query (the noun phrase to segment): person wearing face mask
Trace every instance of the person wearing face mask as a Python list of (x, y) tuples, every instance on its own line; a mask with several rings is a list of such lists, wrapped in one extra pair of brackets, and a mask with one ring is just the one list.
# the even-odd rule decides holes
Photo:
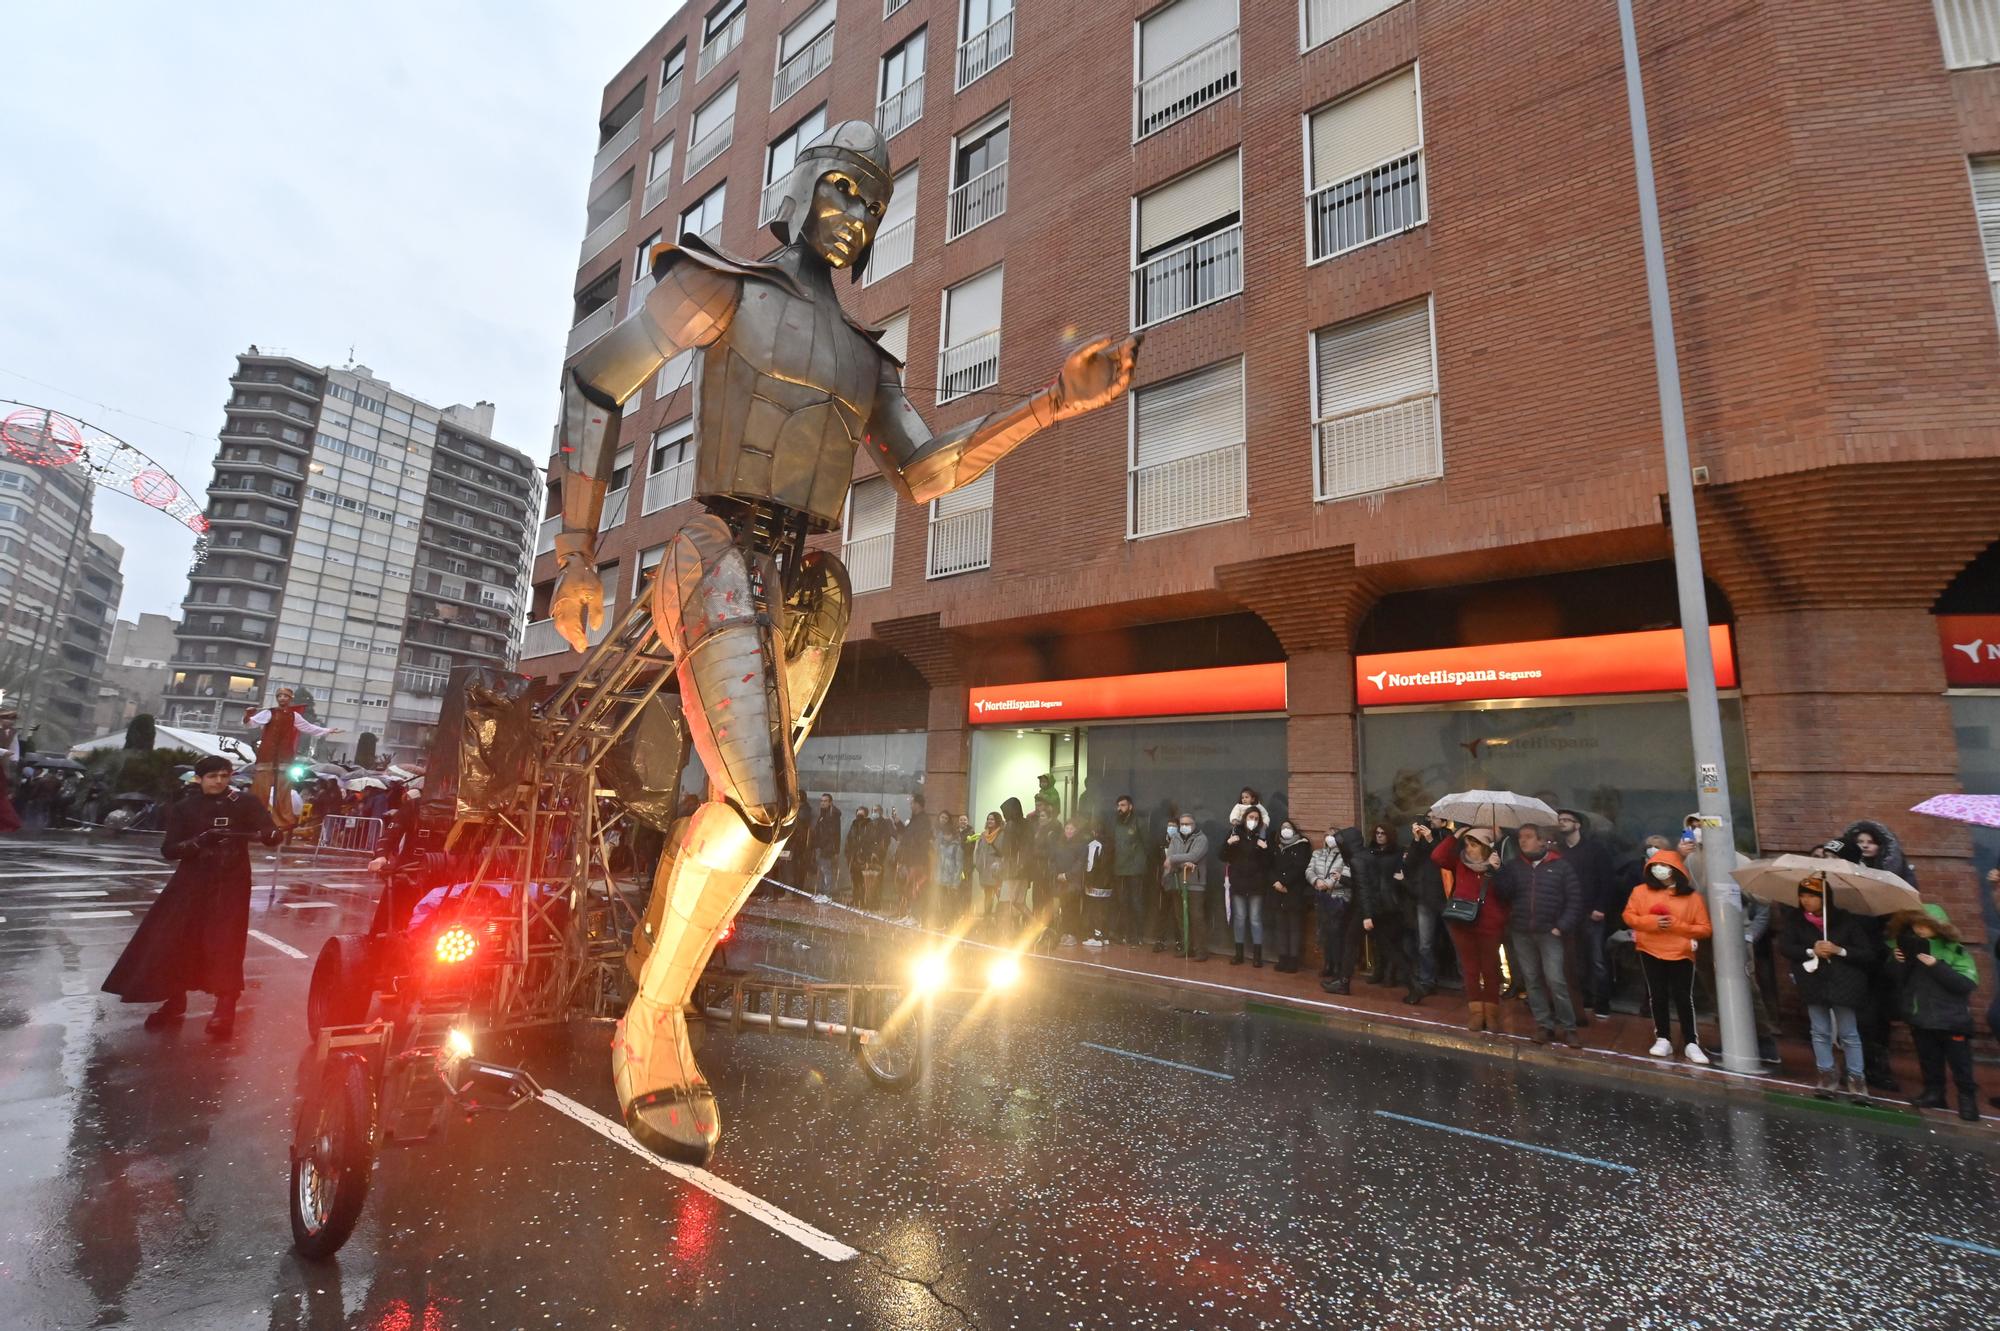
[(1111, 828), (1111, 869), (1118, 901), (1124, 912), (1123, 941), (1134, 945), (1143, 943), (1147, 922), (1147, 852), (1144, 842), (1144, 823), (1130, 795), (1119, 795)]
[(1190, 815), (1182, 815), (1166, 836), (1164, 877), (1170, 897), (1179, 908), (1180, 946), (1178, 954), (1196, 963), (1208, 959), (1203, 928), (1208, 840)]
[(1278, 958), (1274, 970), (1289, 974), (1298, 970), (1303, 936), (1303, 920), (1311, 889), (1307, 872), (1312, 852), (1309, 840), (1299, 832), (1290, 819), (1281, 822), (1278, 841), (1273, 850), (1274, 857), (1271, 904), (1274, 910), (1275, 944)]
[(1348, 924), (1354, 892), (1353, 875), (1336, 832), (1325, 833), (1321, 847), (1313, 852), (1305, 873), (1313, 891), (1319, 943), (1323, 959), (1319, 983), (1323, 991), (1344, 996), (1350, 992), (1351, 954)]
[(1548, 839), (1544, 828), (1525, 823), (1517, 831), (1518, 856), (1499, 870), (1494, 885), (1510, 911), (1511, 953), (1536, 1024), (1535, 1041), (1544, 1044), (1559, 1036), (1570, 1048), (1582, 1048), (1565, 968), (1567, 940), (1577, 934), (1589, 906), (1573, 867)]
[(1350, 829), (1353, 843), (1346, 847), (1354, 872), (1357, 895), (1356, 909), (1362, 932), (1372, 951), (1373, 962), (1369, 980), (1372, 984), (1413, 988), (1411, 959), (1405, 945), (1406, 932), (1413, 927), (1415, 912), (1395, 877), (1403, 854), (1386, 826), (1378, 824), (1373, 830), (1370, 842), (1364, 846), (1358, 829)]
[(1792, 977), (1807, 1008), (1817, 1075), (1816, 1096), (1831, 1100), (1842, 1085), (1835, 1063), (1836, 1043), (1845, 1056), (1845, 1092), (1854, 1103), (1868, 1102), (1867, 1066), (1857, 1009), (1868, 1000), (1871, 981), (1879, 960), (1880, 922), (1835, 909), (1826, 899), (1824, 879), (1816, 876), (1802, 880), (1797, 889), (1797, 910), (1783, 910), (1775, 950), (1790, 962)]
[(1446, 917), (1464, 981), (1468, 1008), (1468, 1030), (1500, 1030), (1501, 983), (1499, 953), (1508, 922), (1506, 904), (1490, 891), (1497, 861), (1493, 851), (1496, 835), (1488, 828), (1468, 828), (1456, 838), (1440, 836), (1430, 856), (1440, 873), (1447, 902), (1477, 903), (1463, 908), (1474, 916), (1470, 921)]
[(1712, 937), (1713, 930), (1705, 902), (1688, 876), (1681, 856), (1670, 850), (1655, 851), (1646, 862), (1641, 883), (1634, 888), (1623, 911), (1623, 921), (1632, 930), (1646, 983), (1657, 1038), (1648, 1052), (1655, 1058), (1671, 1057), (1671, 1019), (1678, 1012), (1683, 1040), (1682, 1053), (1689, 1062), (1706, 1065), (1710, 1061), (1698, 1040), (1694, 1009), (1695, 953), (1700, 942)]
[(1252, 950), (1252, 964), (1259, 968), (1263, 965), (1264, 901), (1270, 880), (1273, 858), (1269, 834), (1260, 808), (1252, 804), (1238, 823), (1234, 825), (1221, 853), (1229, 874), (1231, 924), (1235, 947), (1231, 965), (1243, 964), (1246, 936)]

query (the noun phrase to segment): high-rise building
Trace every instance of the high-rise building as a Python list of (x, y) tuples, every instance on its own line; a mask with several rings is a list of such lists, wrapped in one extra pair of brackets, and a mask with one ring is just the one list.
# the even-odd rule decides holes
[[(772, 252), (766, 192), (820, 125), (872, 118), (886, 135), (897, 187), (866, 272), (840, 298), (902, 360), (909, 395), (933, 429), (950, 428), (1038, 389), (1082, 336), (1145, 330), (1135, 392), (1123, 403), (1041, 434), (957, 494), (913, 507), (862, 457), (838, 548), (856, 591), (848, 647), (802, 766), (807, 789), (897, 803), (920, 781), (932, 812), (1025, 803), (1043, 773), (1087, 816), (1127, 792), (1155, 819), (1171, 804), (1211, 819), (1248, 781), (1313, 828), (1406, 819), (1452, 788), (1512, 787), (1590, 812), (1621, 849), (1678, 828), (1694, 802), (1654, 359), (1616, 6), (1522, 1), (1178, 0), (1127, 7), (1015, 5), (1008, 0), (700, 0), (670, 17), (603, 89), (567, 350), (575, 357), (646, 296), (650, 246), (693, 230), (748, 261)], [(1726, 653), (1723, 703), (1739, 831), (1767, 848), (1812, 846), (1859, 816), (1890, 818), (1956, 911), (1978, 914), (1965, 830), (1902, 812), (1936, 791), (2000, 787), (2000, 77), (2000, 2), (1793, 4), (1643, 0), (1636, 8), (1710, 598)], [(628, 404), (600, 562), (612, 604), (630, 599), (691, 504), (686, 361), (678, 358)], [(536, 622), (525, 667), (556, 676), (577, 662)], [(536, 565), (536, 615), (544, 615), (555, 567)]]
[(77, 465), (54, 468), (27, 464), (0, 451), (0, 686), (8, 702), (20, 708), (23, 727), (37, 729), (32, 742), (37, 748), (56, 751), (91, 736), (96, 693), (122, 592), (122, 546), (92, 530), (92, 486), (86, 473)]
[(309, 694), (318, 719), (343, 731), (320, 743), (329, 755), (353, 755), (365, 734), (376, 735), (379, 754), (420, 756), (439, 713), (445, 676), (457, 663), (510, 663), (517, 637), (529, 539), (541, 492), (541, 474), (523, 456), (492, 438), (493, 406), (433, 406), (396, 391), (364, 366), (319, 367), (251, 347), (233, 372), (210, 497), (211, 551), (190, 578), (163, 718), (173, 725), (250, 737), (244, 709), (269, 702), (280, 684)]
[(142, 612), (136, 620), (117, 619), (99, 686), (92, 732), (99, 736), (124, 726), (140, 713), (159, 715), (175, 652), (178, 621), (167, 615)]

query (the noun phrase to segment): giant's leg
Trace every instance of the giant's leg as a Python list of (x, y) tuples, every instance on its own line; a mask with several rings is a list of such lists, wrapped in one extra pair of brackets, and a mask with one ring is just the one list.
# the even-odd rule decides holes
[(689, 522), (675, 538), (654, 585), (653, 614), (657, 629), (673, 652), (689, 734), (710, 776), (710, 798), (690, 819), (678, 853), (660, 863), (653, 891), (666, 897), (634, 997), (613, 1043), (614, 1076), (625, 1122), (639, 1142), (664, 1156), (693, 1163), (705, 1163), (721, 1133), (714, 1096), (694, 1061), (686, 1030), (685, 1005), (722, 929), (775, 859), (798, 808), (792, 736), (793, 718), (781, 630), (784, 613), (773, 560), (735, 546), (725, 523), (710, 514)]

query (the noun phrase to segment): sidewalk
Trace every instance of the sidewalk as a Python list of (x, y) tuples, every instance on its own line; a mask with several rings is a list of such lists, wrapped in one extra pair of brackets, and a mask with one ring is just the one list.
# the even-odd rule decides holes
[[(1654, 1036), (1650, 1019), (1621, 1013), (1580, 1026), (1584, 1050), (1533, 1043), (1534, 1024), (1525, 1002), (1514, 999), (1502, 1004), (1501, 1033), (1468, 1032), (1466, 1003), (1456, 992), (1440, 991), (1416, 1006), (1403, 1004), (1401, 988), (1381, 988), (1357, 978), (1352, 996), (1325, 995), (1313, 973), (1286, 974), (1230, 963), (1226, 952), (1198, 964), (1146, 948), (1112, 945), (1102, 949), (1067, 948), (1027, 959), (1031, 965), (1059, 967), (1075, 978), (1103, 983), (1156, 985), (1208, 1006), (1320, 1021), (1373, 1038), (1428, 1045), (1489, 1058), (1511, 1060), (1622, 1084), (1649, 1084), (1673, 1091), (1785, 1102), (1864, 1118), (1904, 1128), (1927, 1128), (2000, 1149), (2000, 1114), (1984, 1101), (2000, 1091), (2000, 1068), (1979, 1066), (1983, 1118), (1976, 1124), (1964, 1123), (1951, 1110), (1917, 1113), (1900, 1098), (1876, 1098), (1864, 1105), (1813, 1098), (1813, 1059), (1808, 1041), (1786, 1034), (1779, 1039), (1783, 1065), (1770, 1075), (1754, 1076), (1647, 1055)], [(823, 904), (791, 894), (757, 897), (745, 906), (743, 915), (780, 925), (852, 931), (891, 929), (930, 934), (838, 903)], [(1906, 1097), (1922, 1087), (1913, 1054), (1899, 1049), (1892, 1059)]]

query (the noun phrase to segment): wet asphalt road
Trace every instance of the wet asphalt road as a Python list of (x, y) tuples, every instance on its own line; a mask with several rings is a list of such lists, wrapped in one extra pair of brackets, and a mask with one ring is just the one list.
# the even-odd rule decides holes
[[(284, 1206), (286, 1133), (308, 961), (324, 935), (361, 922), (369, 880), (350, 866), (285, 867), (277, 894), (257, 894), (242, 1020), (226, 1046), (202, 1038), (203, 997), (179, 1034), (153, 1035), (97, 986), (165, 874), (140, 842), (95, 848), (14, 841), (0, 847), (0, 1328), (158, 1328), (981, 1327), (1875, 1327), (1938, 1330), (2000, 1326), (2000, 1168), (1962, 1145), (1841, 1115), (1628, 1092), (1423, 1049), (1384, 1046), (1285, 1018), (1191, 1011), (1156, 993), (1081, 982), (1039, 968), (1007, 1003), (942, 1021), (931, 1076), (908, 1095), (874, 1090), (841, 1049), (751, 1033), (709, 1035), (702, 1060), (723, 1099), (725, 1139), (713, 1173), (855, 1250), (834, 1262), (543, 1104), (450, 1127), (439, 1141), (386, 1153), (360, 1227), (336, 1263), (315, 1267), (292, 1256)], [(905, 940), (746, 925), (730, 959), (764, 973), (848, 979)], [(551, 1089), (609, 1116), (608, 1025), (582, 1023), (484, 1054), (519, 1057)]]

